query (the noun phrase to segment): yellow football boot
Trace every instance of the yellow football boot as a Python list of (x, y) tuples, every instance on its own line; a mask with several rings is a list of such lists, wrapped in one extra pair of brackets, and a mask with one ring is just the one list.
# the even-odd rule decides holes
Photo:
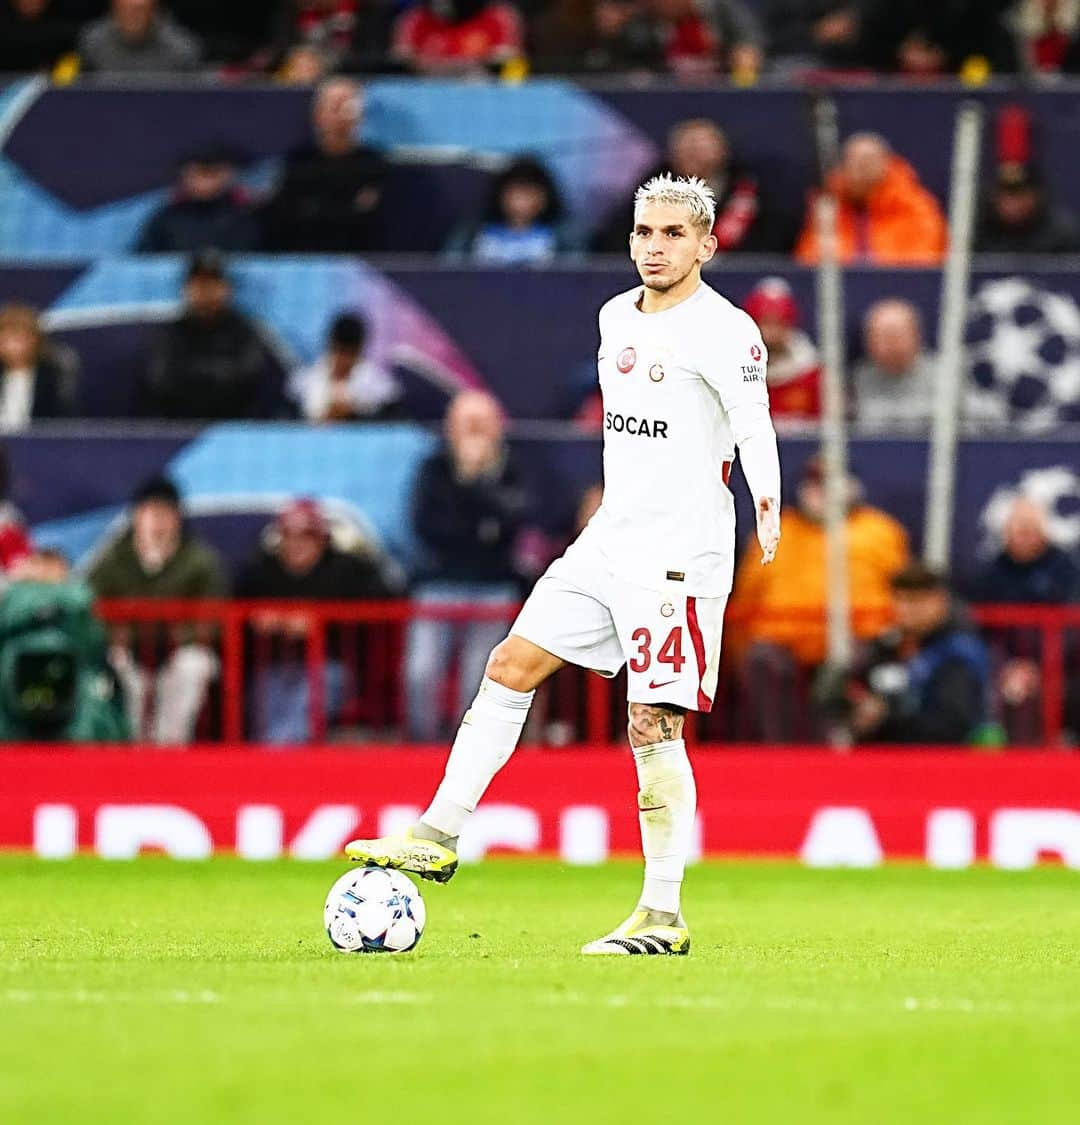
[(660, 924), (650, 921), (650, 911), (639, 908), (623, 923), (611, 933), (584, 946), (581, 951), (584, 955), (687, 955), (690, 950), (690, 938), (689, 931), (680, 915), (675, 924)]
[(457, 852), (437, 842), (416, 837), (411, 828), (400, 834), (380, 838), (352, 840), (345, 847), (345, 853), (349, 859), (368, 867), (396, 869), (417, 875), (421, 878), (441, 883), (448, 882), (455, 874), (458, 864)]

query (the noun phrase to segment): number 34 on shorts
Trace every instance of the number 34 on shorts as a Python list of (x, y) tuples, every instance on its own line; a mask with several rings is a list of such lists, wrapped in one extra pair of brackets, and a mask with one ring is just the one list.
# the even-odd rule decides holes
[(633, 615), (616, 614), (616, 625), (627, 661), (628, 697), (631, 702), (674, 704), (698, 711), (710, 711), (716, 688), (726, 599), (654, 595), (655, 608), (645, 613), (644, 598), (636, 598)]

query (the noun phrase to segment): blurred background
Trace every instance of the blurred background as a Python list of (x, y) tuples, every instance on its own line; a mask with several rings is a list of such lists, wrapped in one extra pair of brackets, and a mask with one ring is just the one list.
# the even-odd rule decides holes
[[(1080, 731), (1080, 228), (1072, 206), (1080, 197), (1080, 6), (1070, 0), (278, 0), (0, 0), (0, 566), (0, 736), (10, 741), (251, 745), (436, 743), (451, 734), (523, 592), (588, 519), (602, 494), (595, 316), (603, 301), (637, 281), (626, 253), (634, 187), (656, 170), (705, 177), (717, 192), (719, 252), (706, 279), (757, 319), (770, 352), (768, 379), (784, 469), (783, 547), (775, 567), (760, 568), (755, 541), (743, 539), (716, 708), (695, 722), (698, 743), (1072, 748)], [(538, 694), (524, 741), (545, 746), (622, 741), (625, 686), (567, 668)], [(835, 201), (835, 229), (823, 240), (814, 201)], [(742, 478), (735, 479), (743, 537), (753, 526)], [(982, 126), (958, 144), (963, 106)]]

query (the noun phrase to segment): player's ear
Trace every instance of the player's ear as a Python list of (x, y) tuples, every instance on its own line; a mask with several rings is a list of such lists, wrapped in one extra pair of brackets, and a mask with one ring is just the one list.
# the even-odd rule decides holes
[(632, 261), (633, 259), (633, 244), (634, 234), (633, 229), (628, 236), (628, 251)]
[(718, 247), (718, 241), (715, 235), (711, 233), (703, 240), (698, 255), (698, 260), (703, 264), (711, 260), (714, 256)]

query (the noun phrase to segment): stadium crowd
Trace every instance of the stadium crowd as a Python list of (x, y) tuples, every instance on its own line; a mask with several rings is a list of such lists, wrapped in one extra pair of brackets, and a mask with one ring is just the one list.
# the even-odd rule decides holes
[(218, 72), (234, 77), (273, 75), (284, 81), (308, 82), (330, 72), (449, 74), (498, 71), (588, 74), (669, 74), (688, 81), (726, 73), (748, 83), (764, 72), (784, 74), (828, 71), (896, 74), (916, 80), (947, 74), (1021, 73), (1050, 75), (1080, 70), (1080, 15), (1073, 4), (1051, 0), (553, 0), (546, 4), (533, 0), (419, 0), (407, 5), (378, 0), (237, 0), (227, 4), (184, 0), (4, 0), (0, 10), (0, 73), (54, 69), (66, 78), (78, 73), (134, 75)]
[[(525, 549), (530, 511), (529, 489), (506, 442), (501, 410), (486, 392), (458, 394), (447, 411), (443, 443), (421, 466), (413, 486), (410, 529), (421, 545), (421, 563), (409, 574), (355, 528), (340, 527), (320, 502), (304, 496), (287, 502), (264, 527), (252, 558), (233, 569), (188, 520), (180, 492), (170, 479), (158, 476), (137, 486), (126, 516), (97, 548), (86, 573), (75, 578), (64, 555), (37, 547), (10, 502), (0, 509), (5, 596), (0, 605), (0, 680), (14, 675), (4, 648), (27, 646), (26, 625), (5, 629), (2, 605), (35, 590), (39, 626), (49, 587), (88, 590), (99, 599), (141, 599), (137, 618), (114, 617), (94, 665), (113, 687), (120, 732), (144, 741), (176, 746), (219, 733), (208, 700), (221, 692), (221, 634), (210, 617), (155, 619), (154, 603), (237, 597), (257, 607), (245, 618), (245, 730), (261, 744), (300, 744), (314, 739), (310, 645), (316, 622), (302, 606), (323, 603), (374, 606), (407, 596), (411, 608), (383, 633), (345, 621), (322, 621), (319, 705), (331, 733), (340, 725), (365, 738), (356, 708), (376, 658), (380, 678), (399, 681), (403, 706), (382, 731), (427, 743), (445, 737), (471, 698), (471, 688), (537, 568)], [(722, 679), (739, 703), (723, 730), (726, 736), (777, 744), (821, 739), (842, 729), (856, 742), (1034, 744), (1043, 732), (1043, 640), (1037, 629), (1007, 628), (979, 632), (968, 605), (1080, 605), (1080, 559), (1054, 543), (1046, 506), (1022, 492), (1011, 498), (1000, 528), (998, 548), (963, 590), (952, 589), (944, 577), (912, 559), (907, 533), (889, 514), (867, 503), (857, 478), (847, 480), (846, 566), (858, 659), (845, 674), (829, 666), (826, 655), (826, 549), (821, 461), (812, 458), (782, 515), (783, 549), (773, 567), (762, 568), (755, 545), (747, 543), (736, 575)], [(1064, 739), (1080, 734), (1080, 679), (1074, 640), (1067, 641)], [(539, 741), (571, 737), (576, 727), (553, 710)], [(602, 499), (597, 485), (583, 493), (575, 530), (580, 530)], [(0, 712), (17, 707), (18, 694), (0, 682)], [(50, 737), (49, 728), (31, 724), (20, 729), (26, 737)], [(52, 605), (43, 617), (52, 629), (58, 612)]]
[[(174, 0), (0, 0), (0, 74), (48, 73), (57, 84), (92, 75), (121, 80), (274, 81), (312, 87), (309, 139), (285, 155), (273, 182), (255, 189), (242, 175), (249, 158), (222, 142), (202, 143), (181, 158), (169, 196), (120, 252), (185, 256), (176, 306), (146, 338), (130, 414), (167, 422), (288, 420), (318, 425), (415, 419), (400, 373), (371, 349), (372, 325), (353, 302), (322, 310), (325, 336), (315, 359), (284, 361), (271, 326), (237, 300), (233, 255), (391, 254), (403, 248), (389, 213), (394, 155), (364, 140), (365, 76), (405, 74), (518, 81), (529, 73), (621, 77), (634, 83), (774, 80), (962, 77), (975, 84), (991, 74), (1049, 78), (1080, 71), (1080, 5), (1049, 0), (440, 0), (403, 4), (380, 0)], [(89, 624), (89, 599), (243, 599), (261, 606), (245, 623), (244, 731), (269, 745), (313, 740), (312, 623), (297, 603), (375, 603), (407, 596), (414, 611), (395, 641), (372, 656), (373, 634), (340, 621), (323, 632), (319, 702), (332, 727), (353, 725), (365, 668), (380, 660), (401, 685), (394, 730), (428, 743), (453, 730), (509, 613), (557, 543), (531, 539), (529, 485), (516, 462), (501, 404), (485, 393), (465, 391), (446, 402), (442, 445), (424, 461), (414, 483), (409, 518), (420, 561), (389, 558), (309, 496), (297, 495), (270, 518), (245, 564), (231, 567), (191, 522), (176, 483), (162, 476), (138, 484), (126, 514), (77, 577), (63, 555), (36, 544), (9, 501), (0, 508), (0, 564), (10, 588), (0, 608), (0, 656), (57, 588), (100, 686), (78, 700), (83, 730), (177, 746), (215, 732), (215, 700), (223, 693), (222, 632), (212, 620), (159, 621), (144, 629), (114, 621), (100, 638)], [(1017, 492), (1000, 524), (998, 551), (960, 590), (913, 560), (906, 531), (890, 514), (869, 504), (856, 477), (847, 481), (847, 564), (859, 660), (842, 676), (825, 661), (826, 554), (820, 462), (811, 459), (783, 513), (784, 550), (767, 570), (748, 546), (738, 571), (724, 671), (740, 715), (723, 733), (784, 744), (844, 729), (852, 741), (1034, 743), (1042, 730), (1041, 638), (1025, 629), (979, 632), (968, 604), (1080, 605), (1077, 550), (1057, 546), (1046, 504)], [(624, 252), (633, 199), (618, 199), (595, 231), (579, 230), (552, 168), (525, 147), (490, 170), (484, 203), (458, 215), (434, 250), (445, 264), (512, 269)], [(943, 201), (922, 181), (915, 157), (871, 130), (846, 135), (826, 184), (838, 202), (837, 250), (845, 266), (939, 268), (950, 242)], [(820, 260), (813, 194), (795, 211), (712, 116), (676, 120), (656, 170), (703, 178), (715, 191), (718, 257), (770, 254), (810, 267)], [(930, 427), (937, 361), (922, 311), (904, 296), (885, 294), (872, 301), (847, 347), (849, 418), (863, 435), (924, 436)], [(975, 251), (1046, 258), (1080, 252), (1080, 225), (1044, 176), (1037, 131), (1024, 107), (999, 106), (977, 220)], [(0, 434), (86, 415), (80, 346), (51, 334), (30, 299), (0, 305)], [(823, 367), (814, 328), (788, 280), (767, 275), (735, 297), (757, 322), (770, 355), (766, 381), (780, 432), (812, 433), (822, 413)], [(603, 416), (591, 358), (566, 377), (564, 421), (586, 436), (601, 431)], [(1080, 645), (1066, 648), (1066, 738), (1080, 738)], [(577, 530), (599, 502), (599, 484), (581, 495)], [(484, 610), (470, 621), (443, 612), (463, 602)], [(971, 413), (970, 432), (991, 423)]]

